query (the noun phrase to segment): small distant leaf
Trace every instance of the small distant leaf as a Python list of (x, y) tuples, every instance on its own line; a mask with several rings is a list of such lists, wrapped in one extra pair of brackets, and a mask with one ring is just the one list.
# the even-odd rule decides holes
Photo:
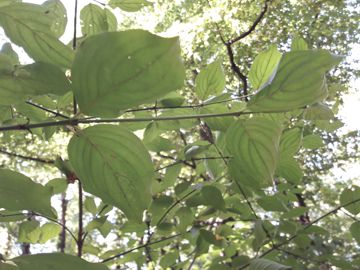
[(262, 118), (253, 118), (248, 120), (239, 120), (232, 125), (228, 130), (226, 136), (226, 146), (229, 153), (232, 157), (229, 161), (229, 171), (232, 176), (240, 185), (245, 184), (259, 188), (271, 186), (273, 182), (273, 176), (277, 165), (279, 145), (280, 136), (282, 131), (282, 127), (278, 123), (268, 119)]
[(26, 3), (19, 3), (6, 6), (0, 8), (0, 24), (4, 29), (7, 36), (16, 44), (23, 47), (26, 52), (35, 60), (50, 63), (64, 67), (70, 67), (73, 59), (73, 51), (64, 44), (59, 41), (52, 32), (51, 28), (53, 21), (51, 17), (46, 15), (46, 8), (43, 6)]
[(11, 210), (15, 211), (20, 210), (30, 210), (52, 218), (57, 218), (53, 211), (50, 204), (50, 200), (52, 193), (51, 189), (34, 182), (29, 178), (19, 173), (5, 169), (0, 169), (0, 208), (4, 208), (7, 210)]
[(248, 103), (248, 109), (252, 111), (265, 111), (269, 112), (274, 111), (289, 111), (313, 104), (324, 99), (327, 95), (327, 88), (324, 73), (341, 61), (342, 57), (334, 55), (324, 50), (308, 50), (306, 51), (293, 51), (284, 54), (281, 59), (274, 78), (269, 84), (258, 92)]
[(96, 215), (98, 211), (93, 197), (87, 196), (86, 197), (84, 201), (84, 205), (85, 209), (91, 213), (91, 214)]
[(267, 237), (266, 233), (264, 230), (263, 226), (263, 222), (260, 220), (256, 220), (254, 227), (254, 234), (255, 238), (252, 244), (253, 244), (253, 247), (254, 251), (257, 251), (261, 248), (265, 241)]
[(163, 38), (142, 30), (130, 30), (119, 32), (110, 32), (94, 35), (88, 38), (79, 46), (72, 70), (73, 90), (82, 112), (90, 115), (103, 116), (117, 116), (121, 110), (142, 104), (152, 102), (168, 93), (177, 89), (183, 85), (185, 76), (185, 70), (180, 58), (180, 50), (178, 38)]
[(341, 193), (340, 198), (340, 202), (342, 206), (347, 205), (345, 208), (346, 210), (355, 215), (358, 215), (356, 214), (360, 213), (360, 187), (358, 186), (352, 186), (351, 188), (347, 188)]
[(260, 89), (267, 82), (271, 79), (271, 75), (273, 75), (281, 58), (281, 53), (277, 49), (276, 45), (272, 45), (268, 50), (259, 54), (255, 59), (250, 69), (249, 74), (249, 80), (254, 89)]
[(128, 218), (134, 221), (141, 222), (143, 211), (149, 206), (151, 199), (151, 182), (154, 172), (153, 165), (149, 154), (140, 140), (133, 134), (127, 130), (119, 126), (111, 125), (96, 125), (77, 132), (71, 140), (68, 146), (68, 151), (69, 159), (78, 177), (83, 184), (84, 190), (101, 198), (103, 202), (120, 208)]
[(314, 134), (310, 135), (308, 135), (303, 138), (302, 144), (304, 148), (312, 149), (316, 149), (321, 147), (324, 146), (324, 143), (320, 135)]
[(46, 8), (45, 9), (45, 14), (49, 17), (50, 17), (52, 22), (50, 27), (51, 31), (55, 34), (55, 36), (59, 38), (60, 37), (64, 34), (66, 28), (67, 22), (67, 14), (66, 9), (62, 2), (59, 0), (48, 0), (41, 5)]
[(81, 31), (83, 35), (88, 36), (103, 32), (110, 31), (115, 31), (117, 28), (117, 20), (115, 16), (112, 12), (107, 9), (104, 9), (94, 4), (89, 4), (83, 8), (80, 13), (80, 17), (82, 25)]
[(13, 65), (17, 65), (21, 62), (19, 62), (19, 58), (17, 54), (13, 49), (11, 43), (10, 43), (6, 42), (8, 43), (4, 43), (1, 49), (0, 53), (5, 55), (9, 57), (10, 58)]
[(293, 268), (274, 262), (266, 259), (265, 259), (256, 259), (252, 261), (251, 260), (249, 270), (289, 270)]
[(187, 228), (187, 227), (191, 225), (195, 217), (193, 212), (192, 211), (189, 207), (182, 207), (176, 212), (175, 217), (176, 215), (179, 219), (179, 224), (177, 225), (177, 229), (182, 233), (186, 232)]
[(18, 212), (19, 211), (14, 211), (2, 210), (0, 212), (0, 223), (3, 222), (11, 222), (24, 220), (27, 217), (23, 214)]
[(19, 267), (19, 270), (50, 270), (48, 269), (55, 270), (73, 269), (80, 270), (109, 270), (104, 264), (96, 263), (90, 263), (78, 257), (66, 254), (60, 253), (52, 253), (50, 254), (40, 254), (23, 256), (17, 257), (11, 260), (13, 262)]
[(129, 12), (134, 12), (138, 11), (143, 8), (143, 7), (152, 5), (152, 3), (146, 0), (110, 0), (109, 5), (113, 8), (114, 8), (118, 7), (124, 11)]
[(195, 82), (196, 86), (195, 91), (198, 97), (203, 100), (207, 98), (212, 95), (213, 96), (220, 94), (224, 90), (226, 82), (225, 79), (225, 75), (220, 60), (216, 60), (210, 64), (197, 75)]
[(225, 202), (219, 189), (213, 186), (205, 186), (201, 189), (201, 193), (205, 202), (209, 205), (213, 206), (213, 207), (222, 211), (225, 211)]
[(353, 237), (358, 243), (359, 245), (360, 243), (360, 222), (358, 221), (353, 223), (352, 223), (350, 227), (350, 231)]
[(206, 142), (206, 144), (201, 143), (198, 144), (194, 143), (193, 145), (189, 145), (185, 147), (184, 152), (185, 158), (186, 160), (190, 160), (190, 159), (195, 157), (200, 154), (205, 152), (209, 149), (210, 145), (210, 144)]
[(299, 37), (294, 37), (296, 38), (293, 38), (291, 46), (291, 51), (308, 50), (308, 45), (304, 39)]
[(59, 236), (59, 232), (60, 233), (62, 228), (60, 225), (53, 223), (45, 223), (40, 229), (40, 234), (39, 243), (45, 243), (51, 239)]

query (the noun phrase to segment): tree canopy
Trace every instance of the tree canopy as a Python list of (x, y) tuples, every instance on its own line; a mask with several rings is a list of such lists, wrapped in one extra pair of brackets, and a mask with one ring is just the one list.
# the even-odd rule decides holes
[[(348, 57), (352, 46), (359, 41), (359, 2), (348, 0), (253, 0), (198, 0), (188, 1), (106, 0), (79, 1), (51, 0), (29, 3), (19, 0), (0, 0), (0, 26), (7, 37), (0, 50), (0, 268), (8, 270), (62, 269), (248, 269), (252, 270), (309, 269), (360, 269), (360, 187), (350, 180), (342, 181), (330, 170), (358, 161), (359, 131), (342, 132), (343, 123), (338, 115), (345, 94), (349, 92), (351, 79), (360, 74)], [(25, 54), (33, 60), (29, 63), (23, 60)]]

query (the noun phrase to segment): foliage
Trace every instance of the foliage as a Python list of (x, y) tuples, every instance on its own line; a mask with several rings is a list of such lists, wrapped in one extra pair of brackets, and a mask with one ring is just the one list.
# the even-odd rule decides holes
[[(16, 250), (9, 241), (1, 269), (115, 269), (143, 267), (147, 269), (271, 269), (358, 269), (360, 258), (355, 254), (359, 240), (360, 187), (342, 182), (332, 191), (320, 177), (341, 159), (348, 161), (357, 157), (356, 151), (347, 150), (359, 137), (356, 132), (341, 136), (336, 130), (343, 124), (336, 116), (343, 91), (347, 89), (349, 77), (358, 73), (346, 64), (343, 56), (356, 39), (356, 5), (350, 1), (230, 1), (181, 1), (111, 0), (107, 3), (96, 1), (80, 9), (81, 37), (77, 37), (76, 15), (73, 41), (69, 46), (60, 41), (67, 24), (66, 7), (58, 0), (49, 0), (39, 5), (13, 0), (0, 0), (0, 25), (12, 43), (5, 43), (0, 52), (0, 153), (7, 157), (0, 170), (0, 225), (16, 243), (21, 243), (22, 256), (16, 257)], [(22, 64), (14, 48), (21, 46), (35, 63)], [(184, 26), (179, 37), (168, 37), (167, 33), (176, 22)], [(157, 23), (150, 33), (141, 22), (150, 15)], [(336, 147), (337, 154), (329, 147)], [(52, 253), (45, 246), (50, 244)]]

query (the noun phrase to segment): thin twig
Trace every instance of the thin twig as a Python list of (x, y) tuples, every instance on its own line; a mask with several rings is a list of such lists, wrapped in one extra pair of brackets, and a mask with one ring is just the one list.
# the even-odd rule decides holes
[(78, 205), (79, 214), (78, 223), (78, 231), (77, 244), (78, 250), (77, 254), (79, 258), (80, 257), (82, 256), (83, 240), (83, 196), (82, 185), (79, 179), (78, 184), (78, 194), (79, 198)]
[[(188, 161), (186, 160), (176, 160), (175, 162), (168, 165), (166, 165), (155, 170), (155, 172), (171, 167), (181, 163), (183, 163), (188, 166), (194, 169), (195, 169), (195, 166), (192, 164), (188, 163)], [(232, 157), (206, 157), (204, 158), (192, 158), (193, 161), (211, 160), (224, 159), (222, 158), (229, 159)]]
[(40, 105), (34, 103), (30, 101), (26, 101), (26, 103), (39, 109), (43, 110), (52, 114), (57, 117), (61, 117), (67, 119), (71, 118), (67, 116), (56, 111), (54, 111), (50, 109), (44, 107)]
[(5, 154), (9, 156), (21, 158), (21, 159), (33, 161), (48, 164), (54, 164), (54, 160), (50, 160), (42, 158), (36, 157), (27, 156), (10, 152), (3, 149), (0, 149), (0, 153)]

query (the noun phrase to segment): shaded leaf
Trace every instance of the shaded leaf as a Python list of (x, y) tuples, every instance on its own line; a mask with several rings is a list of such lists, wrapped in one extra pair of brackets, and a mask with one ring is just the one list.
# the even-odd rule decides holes
[(10, 170), (4, 169), (0, 169), (0, 207), (4, 208), (7, 210), (11, 210), (15, 211), (20, 210), (30, 210), (52, 218), (57, 218), (53, 211), (50, 204), (50, 200), (52, 193), (51, 189), (34, 182), (29, 178), (19, 173)]
[(354, 185), (353, 187), (347, 188), (343, 190), (340, 196), (340, 201), (341, 205), (348, 205), (344, 207), (346, 210), (355, 215), (358, 215), (356, 214), (360, 213), (360, 187)]
[(66, 9), (62, 2), (59, 0), (47, 0), (47, 1), (42, 4), (42, 5), (45, 9), (45, 14), (49, 17), (51, 18), (51, 23), (50, 27), (51, 31), (55, 34), (55, 36), (59, 38), (60, 37), (64, 34), (66, 28), (67, 22), (67, 14)]
[(96, 125), (98, 126), (89, 127), (76, 133), (71, 140), (68, 146), (68, 151), (69, 159), (77, 175), (83, 184), (84, 190), (101, 198), (105, 203), (113, 205), (121, 209), (129, 219), (140, 222), (142, 219), (142, 212), (149, 206), (151, 199), (151, 182), (154, 171), (150, 156), (140, 140), (133, 134), (127, 130), (119, 126), (111, 125)]
[(163, 38), (142, 30), (127, 30), (129, 31), (104, 33), (89, 37), (81, 44), (76, 55), (72, 71), (73, 89), (82, 112), (90, 115), (103, 116), (116, 116), (122, 110), (138, 105), (154, 101), (164, 95), (182, 86), (184, 79), (184, 67), (180, 59), (180, 50), (178, 38)]
[(204, 201), (207, 205), (210, 205), (217, 209), (222, 210), (220, 211), (225, 211), (225, 202), (222, 196), (221, 191), (217, 188), (213, 186), (205, 186), (201, 189), (201, 193), (203, 197)]
[(266, 259), (256, 259), (252, 261), (251, 260), (249, 270), (284, 270), (291, 269), (291, 267), (286, 266)]
[(248, 104), (248, 109), (252, 111), (289, 111), (313, 104), (324, 99), (327, 95), (327, 88), (324, 75), (326, 71), (341, 61), (343, 58), (332, 54), (324, 50), (309, 50), (307, 51), (293, 51), (284, 54), (281, 59), (274, 78), (270, 83), (253, 97)]
[(278, 123), (268, 119), (260, 118), (254, 118), (247, 120), (239, 120), (232, 125), (228, 130), (226, 136), (226, 146), (228, 151), (232, 157), (229, 161), (229, 171), (232, 176), (240, 185), (245, 184), (259, 188), (260, 187), (264, 187), (271, 186), (273, 182), (273, 177), (277, 164), (280, 137), (282, 130), (281, 126)]
[(357, 242), (359, 245), (360, 243), (360, 223), (359, 221), (355, 221), (357, 222), (352, 223), (350, 227), (350, 231), (353, 237)]
[(82, 25), (81, 31), (84, 36), (88, 36), (103, 32), (110, 31), (116, 31), (117, 27), (117, 20), (115, 16), (112, 12), (107, 9), (105, 9), (93, 4), (89, 4), (83, 8), (80, 13), (80, 17)]
[(143, 7), (152, 5), (152, 3), (146, 0), (110, 0), (109, 5), (114, 8), (117, 7), (118, 7), (124, 11), (130, 12), (134, 12), (138, 11), (143, 8)]

